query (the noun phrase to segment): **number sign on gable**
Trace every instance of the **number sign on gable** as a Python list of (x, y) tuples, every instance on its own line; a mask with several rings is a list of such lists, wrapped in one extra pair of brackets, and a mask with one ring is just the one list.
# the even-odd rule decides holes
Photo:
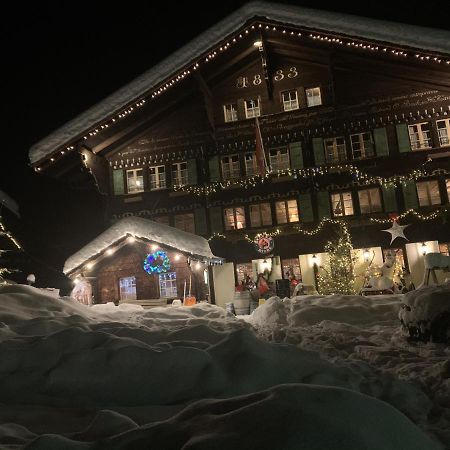
[[(250, 84), (256, 86), (260, 85), (262, 81), (261, 74), (254, 74), (253, 78), (246, 76), (239, 76), (236, 81), (236, 87), (240, 89), (249, 87)], [(299, 74), (297, 68), (293, 66), (288, 69), (277, 69), (273, 77), (273, 81), (277, 82), (281, 81), (286, 78), (296, 78)]]

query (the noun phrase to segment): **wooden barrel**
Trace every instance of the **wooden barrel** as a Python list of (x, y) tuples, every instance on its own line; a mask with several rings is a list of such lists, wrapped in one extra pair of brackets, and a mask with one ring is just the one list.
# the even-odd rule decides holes
[(237, 315), (246, 315), (250, 313), (250, 306), (251, 296), (249, 291), (236, 291), (234, 297), (233, 302), (236, 314)]

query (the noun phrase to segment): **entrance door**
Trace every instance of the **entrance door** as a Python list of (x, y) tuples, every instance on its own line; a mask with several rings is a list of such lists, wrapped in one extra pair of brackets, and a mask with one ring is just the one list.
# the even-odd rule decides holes
[(120, 300), (124, 301), (131, 300), (135, 300), (137, 299), (136, 290), (136, 278), (133, 276), (129, 277), (119, 278), (120, 294)]

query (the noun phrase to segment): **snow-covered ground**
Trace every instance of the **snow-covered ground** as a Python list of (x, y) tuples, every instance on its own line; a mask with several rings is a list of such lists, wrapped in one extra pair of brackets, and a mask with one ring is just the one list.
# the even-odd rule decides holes
[(192, 307), (143, 309), (132, 306), (98, 305), (90, 308), (68, 300), (56, 299), (28, 285), (0, 286), (0, 448), (53, 449), (205, 449), (403, 450), (430, 450), (444, 448), (441, 443), (450, 441), (450, 350), (442, 344), (409, 344), (401, 332), (397, 318), (401, 297), (331, 297), (305, 296), (286, 301), (274, 298), (245, 318), (230, 317), (219, 307), (203, 304)]

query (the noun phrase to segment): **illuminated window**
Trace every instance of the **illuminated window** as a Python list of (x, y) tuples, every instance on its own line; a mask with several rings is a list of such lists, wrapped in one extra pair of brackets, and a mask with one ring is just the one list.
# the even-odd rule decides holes
[(150, 167), (150, 189), (153, 190), (161, 189), (166, 188), (166, 181), (165, 166), (163, 165), (159, 165), (161, 166), (156, 166)]
[(379, 188), (372, 188), (368, 189), (360, 190), (358, 192), (360, 208), (362, 214), (366, 214), (369, 213), (382, 211), (381, 197)]
[(231, 230), (242, 229), (246, 227), (244, 207), (237, 207), (233, 208), (224, 208), (225, 226), (225, 230)]
[(417, 191), (419, 203), (420, 206), (428, 206), (441, 204), (441, 199), (438, 182), (437, 180), (428, 181), (416, 182)]
[(252, 227), (257, 227), (269, 225), (272, 225), (271, 208), (270, 203), (261, 203), (259, 204), (254, 204), (249, 206), (250, 212), (250, 222)]
[(368, 158), (374, 156), (374, 149), (372, 140), (372, 136), (370, 132), (366, 132), (364, 133), (354, 134), (350, 136), (352, 151), (353, 158), (356, 159)]
[(245, 100), (244, 105), (246, 118), (252, 118), (257, 117), (261, 115), (260, 108), (260, 101), (258, 97), (257, 99), (253, 99)]
[(298, 97), (297, 90), (289, 90), (291, 91), (286, 91), (281, 94), (282, 98), (283, 106), (284, 111), (290, 111), (298, 109), (299, 107)]
[(129, 300), (135, 300), (137, 299), (136, 290), (136, 279), (133, 275), (132, 277), (128, 277), (120, 278), (119, 280), (120, 296), (120, 300), (124, 301)]
[(169, 272), (160, 274), (159, 275), (160, 298), (170, 298), (177, 297), (177, 289), (176, 276), (176, 272)]
[(195, 233), (194, 213), (187, 213), (185, 214), (178, 214), (174, 216), (174, 224), (175, 228), (191, 233)]
[(290, 167), (289, 151), (287, 147), (284, 148), (272, 149), (269, 152), (270, 164), (272, 171), (276, 171), (289, 169)]
[(255, 153), (246, 153), (245, 156), (245, 167), (246, 175), (249, 176), (253, 176), (259, 174), (259, 172)]
[(242, 281), (246, 281), (247, 276), (249, 276), (252, 280), (253, 278), (253, 270), (252, 263), (238, 263), (240, 264), (236, 264), (236, 274), (238, 283), (241, 284)]
[(322, 105), (321, 92), (320, 88), (318, 87), (313, 87), (315, 88), (310, 88), (305, 90), (306, 94), (307, 106), (310, 107), (321, 105)]
[(439, 145), (441, 146), (445, 146), (450, 145), (450, 119), (442, 119), (444, 120), (440, 120), (436, 121), (439, 140)]
[(446, 184), (447, 196), (448, 198), (447, 200), (450, 204), (450, 179), (446, 179)]
[(299, 222), (299, 215), (298, 208), (296, 200), (285, 200), (283, 201), (279, 201), (275, 203), (276, 211), (276, 215), (277, 223), (280, 224), (294, 222)]
[(182, 186), (188, 184), (188, 176), (187, 163), (185, 162), (180, 162), (178, 163), (173, 163), (172, 166), (172, 180), (174, 185), (177, 186)]
[(440, 253), (446, 256), (450, 256), (450, 243), (439, 243), (439, 249)]
[(382, 249), (383, 257), (383, 261), (385, 262), (387, 257), (394, 257), (395, 255), (396, 262), (398, 262), (403, 269), (407, 269), (407, 261), (403, 252), (403, 248), (388, 248), (386, 249)]
[(332, 209), (334, 216), (346, 216), (354, 214), (352, 195), (350, 191), (346, 192), (339, 192), (331, 194)]
[(432, 143), (431, 136), (431, 128), (429, 122), (424, 122), (426, 123), (421, 123), (408, 126), (409, 134), (411, 145), (412, 150), (418, 150), (426, 148), (430, 148)]
[(226, 122), (233, 122), (238, 120), (237, 108), (237, 104), (227, 104), (223, 106), (225, 123)]
[(296, 280), (300, 282), (302, 281), (301, 270), (298, 258), (292, 258), (288, 259), (282, 259), (283, 278), (287, 279), (291, 279), (292, 280), (294, 276)]
[(325, 153), (326, 159), (328, 163), (334, 163), (346, 160), (347, 159), (346, 150), (345, 139), (342, 137), (337, 137), (335, 138), (329, 138), (324, 140), (325, 149)]
[(232, 155), (230, 156), (226, 156), (221, 158), (222, 168), (222, 175), (224, 180), (235, 179), (240, 177), (240, 170), (239, 155)]
[(127, 191), (128, 193), (132, 193), (143, 192), (144, 190), (143, 173), (143, 169), (136, 169), (134, 170), (127, 170)]

